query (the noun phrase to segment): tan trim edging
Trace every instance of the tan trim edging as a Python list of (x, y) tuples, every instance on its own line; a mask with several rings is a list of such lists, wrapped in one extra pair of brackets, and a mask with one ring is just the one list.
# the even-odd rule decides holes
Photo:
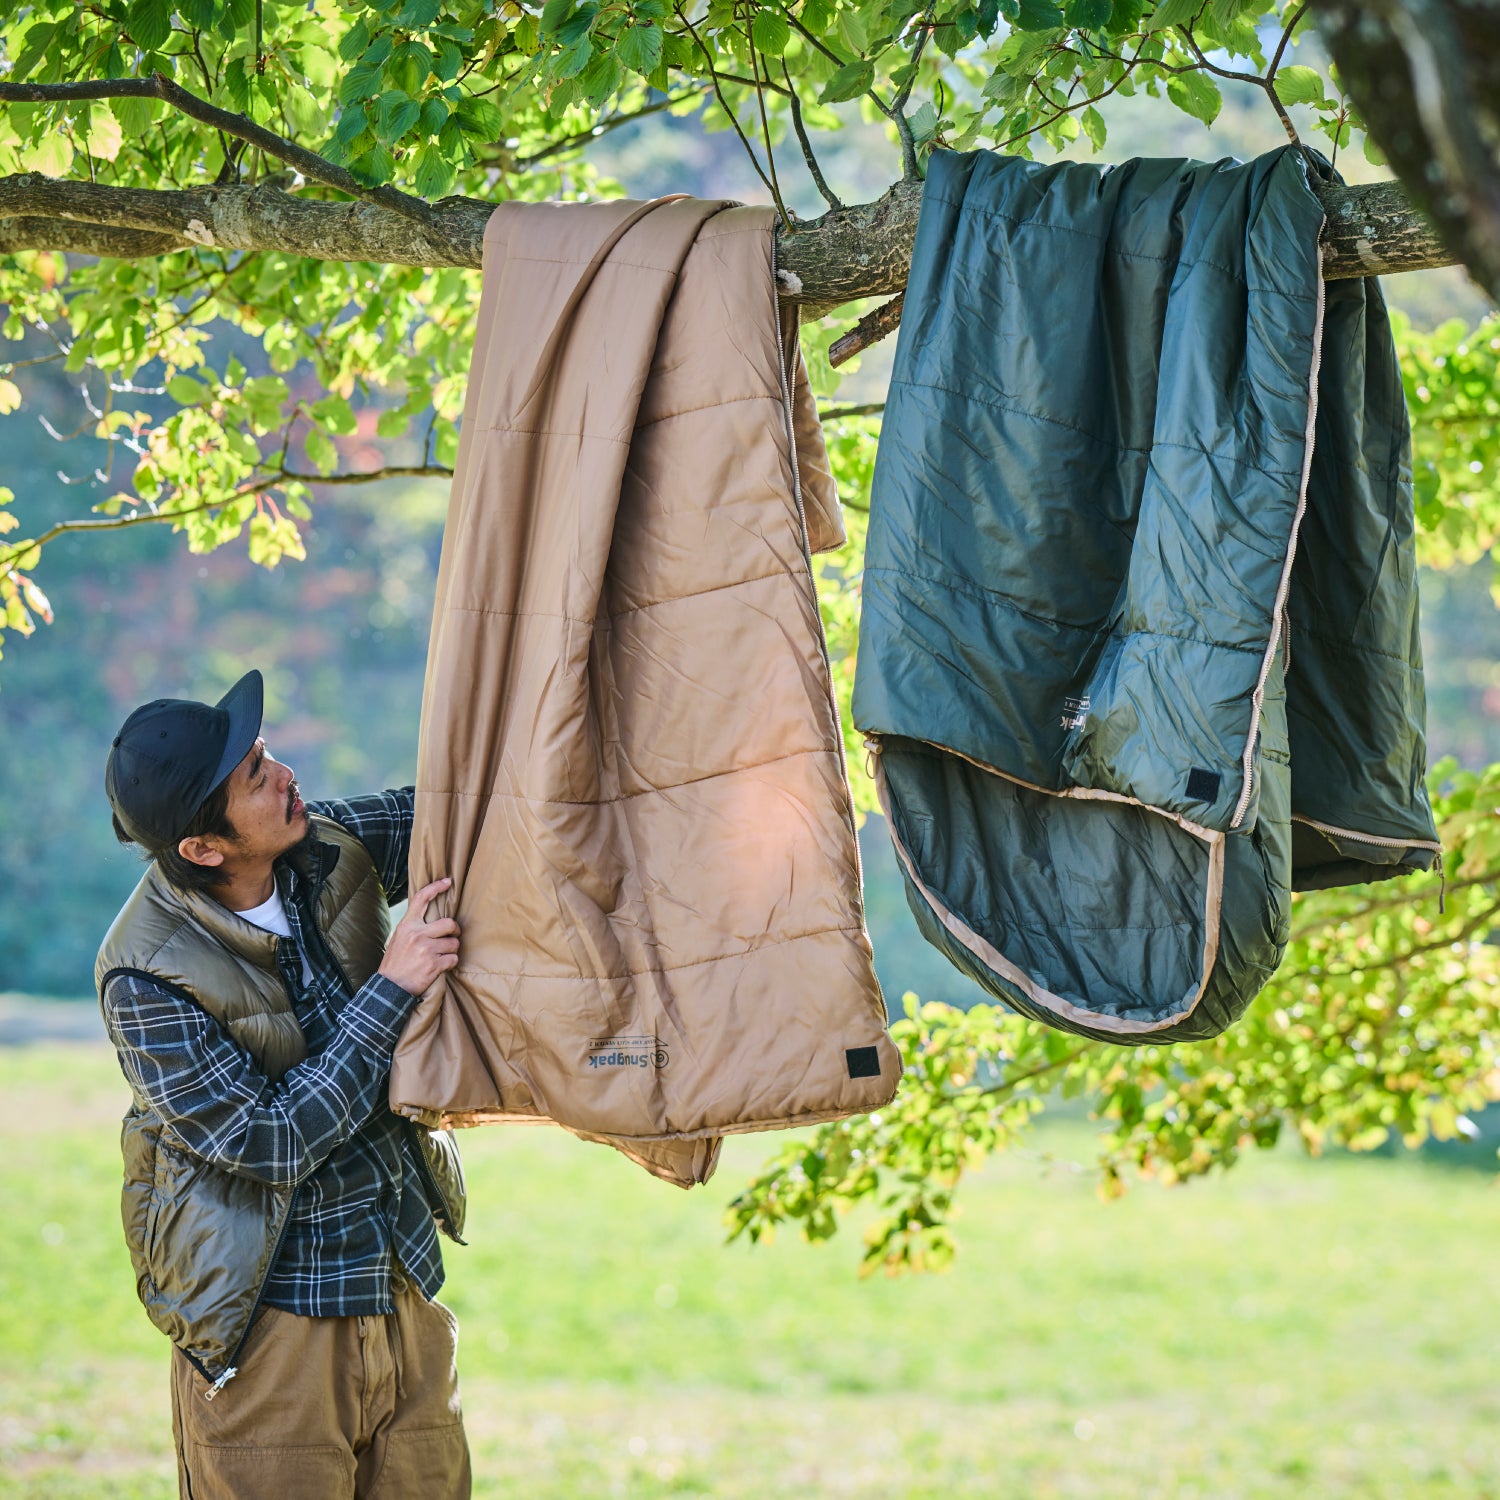
[(936, 896), (922, 879), (896, 829), (878, 736), (870, 735), (865, 743), (872, 752), (877, 793), (895, 848), (907, 874), (947, 930), (984, 963), (1023, 993), (1031, 1002), (1080, 1026), (1125, 1035), (1141, 1035), (1169, 1028), (1192, 1014), (1203, 996), (1217, 959), (1221, 918), (1225, 833), (1207, 828), (1124, 795), (1088, 788), (1071, 788), (1057, 791), (1041, 788), (940, 746), (935, 746), (1000, 779), (1046, 795), (1083, 800), (1115, 801), (1138, 807), (1176, 823), (1209, 845), (1209, 867), (1205, 893), (1205, 942), (1199, 986), (1184, 1009), (1158, 1022), (1137, 1022), (1085, 1010), (1043, 988), (963, 922)]
[(1254, 758), (1263, 704), (1265, 686), (1280, 640), (1300, 527), (1307, 508), (1307, 493), (1314, 447), (1325, 311), (1325, 284), (1322, 276), (1323, 252), (1320, 242), (1317, 247), (1316, 313), (1309, 381), (1308, 408), (1304, 440), (1304, 453), (1297, 500), (1272, 613), (1272, 623), (1256, 686), (1252, 695), (1252, 712), (1242, 759), (1242, 790), (1229, 825), (1231, 830), (1237, 829), (1246, 816), (1253, 790)]

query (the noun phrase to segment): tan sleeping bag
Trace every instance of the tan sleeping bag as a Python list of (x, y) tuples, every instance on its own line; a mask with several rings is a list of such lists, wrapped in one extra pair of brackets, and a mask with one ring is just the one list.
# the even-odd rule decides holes
[(393, 1058), (391, 1106), (435, 1126), (549, 1120), (617, 1147), (656, 1175), (688, 1186), (713, 1172), (720, 1134), (794, 1126), (869, 1110), (890, 1100), (900, 1076), (864, 926), (851, 804), (807, 550), (839, 545), (843, 529), (791, 317), (780, 318), (773, 283), (772, 212), (680, 198), (644, 203), (500, 205), (487, 226), (478, 331), (443, 549), (423, 704), (411, 873), (413, 888), (448, 873), (463, 934), (460, 964), (424, 996)]

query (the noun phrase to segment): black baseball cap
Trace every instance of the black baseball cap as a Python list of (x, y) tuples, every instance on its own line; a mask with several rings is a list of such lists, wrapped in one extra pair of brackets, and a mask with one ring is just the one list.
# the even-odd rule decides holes
[(243, 676), (215, 706), (188, 700), (158, 699), (133, 711), (113, 741), (106, 766), (105, 789), (117, 821), (132, 840), (151, 847), (177, 842), (202, 805), (247, 754), (259, 736), (263, 712), (263, 677), (254, 669)]

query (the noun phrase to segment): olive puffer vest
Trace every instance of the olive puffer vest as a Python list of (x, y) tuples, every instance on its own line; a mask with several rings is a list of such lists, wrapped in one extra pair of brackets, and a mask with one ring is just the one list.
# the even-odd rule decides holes
[[(252, 1321), (282, 1238), (295, 1193), (218, 1169), (189, 1152), (146, 1102), (137, 1098), (122, 1123), (123, 1178), (122, 1215), (139, 1295), (152, 1321), (213, 1381), (227, 1380)], [(104, 937), (96, 963), (96, 986), (107, 1011), (109, 980), (123, 973), (137, 973), (199, 1005), (241, 1043), (273, 1082), (308, 1055), (305, 1040), (277, 966), (277, 936), (246, 921), (204, 894), (176, 890), (152, 864)], [(297, 854), (297, 869), (310, 883), (317, 931), (354, 993), (379, 967), (389, 930), (389, 913), (373, 862), (360, 840), (330, 819), (312, 818), (316, 839)], [(465, 1201), (461, 1166), (451, 1134), (412, 1126), (429, 1179), (423, 1184), (439, 1227), (456, 1241), (462, 1233)]]

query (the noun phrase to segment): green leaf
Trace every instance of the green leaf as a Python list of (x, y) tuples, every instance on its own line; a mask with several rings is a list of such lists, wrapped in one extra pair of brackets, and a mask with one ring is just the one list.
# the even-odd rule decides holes
[(1301, 65), (1293, 65), (1280, 68), (1275, 77), (1276, 92), (1284, 104), (1308, 103), (1313, 104), (1323, 103), (1325, 98), (1325, 86), (1323, 77), (1312, 67)]
[(24, 168), (57, 178), (64, 177), (74, 161), (74, 149), (67, 137), (59, 132), (53, 132), (44, 136), (42, 140), (22, 150), (19, 154), (21, 164)]
[(230, 102), (235, 109), (242, 111), (246, 109), (249, 101), (250, 83), (246, 58), (240, 57), (230, 61), (225, 70), (223, 82), (224, 90)]
[(866, 93), (873, 86), (874, 76), (873, 64), (865, 60), (840, 67), (826, 85), (819, 96), (822, 103), (831, 104), (855, 99)]
[[(591, 38), (585, 34), (560, 52), (555, 60), (554, 69), (555, 76), (562, 80), (572, 79), (584, 71), (593, 56), (593, 44)], [(554, 100), (554, 109), (562, 106)]]
[(352, 63), (364, 53), (372, 39), (367, 16), (361, 15), (340, 40), (338, 46), (339, 56), (346, 62)]
[(184, 406), (195, 406), (207, 399), (210, 394), (208, 387), (186, 375), (177, 375), (167, 382), (167, 393), (175, 401)]
[(596, 108), (621, 86), (623, 72), (619, 58), (613, 53), (606, 53), (595, 58), (579, 76), (579, 85), (587, 101)]
[(211, 30), (217, 17), (217, 7), (214, 0), (178, 0), (178, 12), (192, 27), (202, 31)]
[(304, 444), (308, 459), (320, 473), (327, 474), (333, 472), (338, 462), (338, 455), (335, 443), (319, 428), (311, 428), (305, 435)]
[(336, 145), (347, 146), (364, 134), (368, 126), (367, 110), (361, 105), (357, 105), (342, 111), (333, 138)]
[(1016, 26), (1023, 31), (1033, 32), (1055, 29), (1064, 25), (1065, 19), (1063, 10), (1051, 0), (1021, 0)]
[(621, 63), (635, 72), (644, 76), (652, 72), (661, 58), (663, 41), (661, 28), (653, 24), (631, 25), (618, 40), (615, 54)]
[(46, 56), (48, 47), (59, 25), (53, 22), (40, 22), (33, 25), (27, 32), (19, 54), (7, 80), (19, 82), (25, 79)]
[(345, 105), (369, 99), (379, 92), (383, 81), (383, 67), (377, 64), (373, 66), (361, 61), (346, 74), (340, 85), (338, 96), (339, 102)]
[(1221, 29), (1229, 26), (1241, 12), (1259, 7), (1253, 4), (1253, 0), (1211, 0), (1211, 16)]
[(463, 65), (463, 52), (457, 44), (451, 41), (442, 41), (438, 48), (436, 59), (432, 66), (437, 78), (444, 82), (449, 82), (456, 78)]
[(848, 49), (858, 54), (864, 54), (869, 46), (869, 35), (865, 18), (859, 10), (845, 7), (838, 12), (836, 26), (838, 35)]
[(392, 73), (408, 93), (415, 94), (420, 90), (432, 71), (433, 54), (424, 43), (411, 38), (397, 46), (386, 70)]
[(1096, 150), (1102, 149), (1106, 139), (1107, 127), (1104, 118), (1094, 106), (1090, 105), (1081, 112), (1080, 123), (1084, 134)]
[(919, 144), (925, 142), (933, 136), (937, 129), (939, 122), (938, 112), (932, 101), (926, 101), (910, 115), (909, 122), (914, 138)]
[(446, 159), (438, 146), (430, 143), (420, 149), (416, 157), (413, 179), (417, 193), (425, 199), (435, 200), (449, 194), (456, 178), (456, 167)]
[(381, 96), (377, 104), (377, 138), (392, 144), (402, 139), (418, 121), (421, 113), (421, 104), (397, 89)]
[(374, 146), (350, 162), (347, 169), (368, 188), (388, 184), (394, 174), (394, 161), (389, 150), (384, 144), (377, 142)]
[(440, 0), (408, 0), (395, 19), (396, 25), (410, 29), (423, 29), (432, 24), (437, 18), (441, 9)]
[(311, 414), (326, 430), (339, 435), (351, 435), (357, 430), (357, 422), (350, 404), (345, 398), (330, 394), (312, 405)]
[(18, 387), (11, 381), (7, 379), (0, 379), (0, 415), (8, 414), (16, 410), (21, 402), (21, 393)]
[(551, 36), (555, 34), (565, 20), (571, 13), (574, 7), (575, 0), (546, 0), (541, 15), (541, 28), (544, 35)]
[(1078, 29), (1089, 30), (1099, 30), (1108, 27), (1114, 8), (1113, 0), (1068, 0), (1066, 11), (1067, 24)]
[(482, 138), (485, 142), (492, 142), (500, 138), (505, 132), (505, 118), (500, 109), (487, 98), (466, 97), (458, 106), (456, 113), (465, 133)]
[(1154, 31), (1191, 22), (1201, 7), (1202, 0), (1163, 0), (1154, 9), (1151, 15), (1145, 19), (1144, 30)]
[(382, 412), (377, 420), (376, 427), (377, 436), (384, 439), (391, 439), (401, 436), (408, 429), (410, 418), (406, 411), (399, 406)]
[(1167, 96), (1179, 109), (1211, 125), (1222, 107), (1222, 98), (1218, 86), (1211, 76), (1199, 70), (1187, 73), (1174, 75), (1167, 82)]
[(172, 10), (170, 0), (134, 0), (128, 7), (126, 24), (130, 37), (146, 52), (159, 50), (171, 34), (171, 18)]
[(756, 48), (763, 54), (770, 56), (780, 56), (785, 53), (791, 34), (789, 23), (778, 10), (759, 10), (752, 23), (751, 34)]
[(599, 6), (591, 2), (582, 5), (557, 28), (556, 41), (566, 49), (584, 37), (590, 34), (599, 13)]
[(431, 97), (422, 105), (420, 119), (421, 128), (424, 134), (431, 136), (439, 133), (447, 122), (450, 114), (448, 106), (441, 98)]

